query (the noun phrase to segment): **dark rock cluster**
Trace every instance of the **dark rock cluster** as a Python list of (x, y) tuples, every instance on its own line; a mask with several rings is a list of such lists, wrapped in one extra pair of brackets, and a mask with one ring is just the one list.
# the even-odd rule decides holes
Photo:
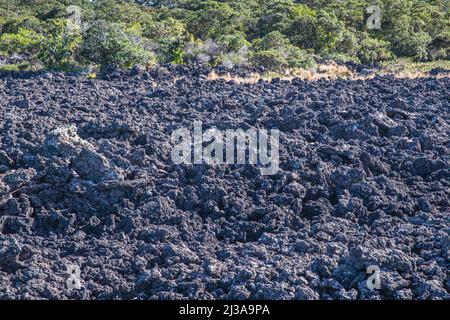
[[(179, 66), (129, 74), (113, 72), (94, 80), (82, 76), (54, 73), (0, 77), (0, 298), (103, 299), (449, 299), (450, 113), (449, 78), (400, 79), (380, 77), (364, 81), (260, 81), (255, 84), (239, 84), (222, 80), (208, 81), (202, 71)], [(171, 132), (180, 127), (191, 128), (195, 120), (202, 120), (205, 128), (232, 129), (280, 129), (280, 171), (273, 176), (263, 176), (257, 167), (250, 165), (174, 165), (171, 159)], [(79, 265), (82, 289), (69, 290), (66, 282), (68, 265)], [(381, 288), (372, 290), (367, 286), (367, 266), (380, 266)]]

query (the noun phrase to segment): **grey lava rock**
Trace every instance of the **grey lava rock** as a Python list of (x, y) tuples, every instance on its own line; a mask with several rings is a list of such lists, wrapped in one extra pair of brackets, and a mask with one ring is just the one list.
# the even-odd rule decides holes
[[(449, 78), (429, 79), (400, 79), (376, 76), (371, 80), (285, 81), (278, 79), (248, 84), (222, 80), (207, 81), (208, 69), (200, 66), (166, 66), (148, 71), (134, 69), (130, 73), (111, 69), (95, 79), (61, 73), (0, 75), (0, 299), (297, 299), (449, 299), (450, 144), (449, 139), (450, 125)], [(194, 121), (202, 121), (204, 129), (280, 129), (280, 169), (275, 175), (265, 176), (253, 165), (174, 164), (171, 159), (173, 131), (180, 128), (192, 129)], [(69, 265), (80, 267), (81, 290), (68, 290), (66, 283)], [(368, 267), (377, 267), (380, 273), (380, 290), (367, 287)]]

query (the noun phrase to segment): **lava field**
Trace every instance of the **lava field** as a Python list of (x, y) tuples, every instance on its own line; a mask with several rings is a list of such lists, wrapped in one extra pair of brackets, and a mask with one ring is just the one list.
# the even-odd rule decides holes
[[(207, 81), (205, 71), (183, 66), (164, 66), (148, 72), (110, 72), (94, 80), (80, 75), (49, 73), (0, 76), (0, 299), (450, 299), (449, 265), (450, 261), (450, 78), (398, 79), (388, 76), (365, 80), (304, 81), (275, 79), (248, 85), (222, 80)], [(171, 133), (178, 128), (191, 128), (195, 121), (202, 121), (205, 128), (232, 129), (280, 129), (280, 169), (276, 175), (263, 175), (254, 165), (175, 165), (171, 159)], [(369, 266), (379, 266), (380, 289), (370, 289), (367, 284)], [(69, 266), (79, 267), (80, 288), (68, 288)]]

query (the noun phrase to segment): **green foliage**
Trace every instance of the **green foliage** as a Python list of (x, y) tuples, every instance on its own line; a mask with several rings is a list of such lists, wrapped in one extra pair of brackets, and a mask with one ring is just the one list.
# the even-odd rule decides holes
[(357, 57), (350, 55), (339, 53), (332, 53), (330, 54), (325, 56), (326, 58), (334, 61), (340, 63), (361, 63), (361, 60)]
[[(48, 69), (70, 69), (74, 66), (117, 64), (125, 69), (134, 65), (150, 65), (156, 62), (188, 63), (194, 61), (216, 65), (250, 64), (275, 70), (300, 66), (304, 68), (315, 64), (313, 57), (376, 64), (398, 58), (407, 58), (416, 61), (428, 61), (436, 59), (450, 59), (450, 14), (448, 8), (448, 0), (376, 0), (382, 15), (381, 30), (367, 30), (367, 7), (372, 4), (372, 0), (137, 0), (0, 0), (0, 52), (8, 54), (18, 53), (25, 58), (31, 67), (41, 66)], [(67, 11), (69, 4), (81, 7), (82, 28), (80, 32), (70, 32), (66, 22), (70, 15)]]
[(19, 27), (16, 33), (4, 33), (0, 38), (2, 46), (1, 50), (10, 53), (19, 53), (23, 54), (33, 63), (40, 63), (45, 67), (49, 69), (64, 69), (64, 67), (74, 62), (74, 55), (77, 48), (81, 41), (80, 35), (72, 33), (67, 29), (66, 20), (62, 19), (51, 19), (46, 24), (45, 31), (41, 34), (31, 30)]
[(344, 27), (344, 23), (338, 19), (334, 13), (323, 10), (320, 10), (317, 18), (318, 22), (318, 37), (316, 41), (316, 48), (318, 51), (331, 52), (335, 50), (339, 39), (339, 35), (341, 31)]
[(81, 37), (79, 33), (73, 31), (67, 27), (67, 20), (63, 19), (52, 19), (47, 22), (44, 34), (40, 42), (39, 46), (38, 59), (42, 62), (44, 66), (50, 69), (63, 69), (70, 68), (70, 65), (75, 64), (74, 57), (75, 53), (81, 42)]
[(317, 41), (319, 37), (319, 32), (317, 19), (315, 11), (311, 11), (303, 12), (295, 17), (292, 21), (289, 27), (285, 32), (293, 44), (301, 48), (309, 49), (317, 47)]
[(217, 41), (225, 46), (230, 50), (234, 52), (238, 52), (241, 48), (245, 46), (249, 47), (251, 42), (247, 41), (245, 33), (241, 32), (235, 32), (237, 33), (230, 34), (226, 34), (219, 37)]
[(240, 25), (239, 20), (239, 13), (234, 10), (226, 3), (208, 0), (190, 0), (184, 2), (184, 7), (192, 10), (187, 19), (187, 27), (193, 35), (200, 39), (205, 40), (209, 38), (216, 39), (221, 35), (233, 33), (234, 31), (239, 30)]
[(228, 52), (221, 56), (221, 63), (223, 66), (230, 67), (238, 65), (247, 65), (248, 63), (248, 47), (247, 45), (243, 45), (238, 51), (232, 51)]
[(219, 61), (220, 57), (224, 53), (224, 48), (221, 48), (220, 45), (211, 39), (209, 39), (204, 42), (199, 40), (192, 41), (186, 45), (184, 49), (185, 55), (185, 61), (190, 62), (209, 63), (213, 65), (217, 65)]
[(175, 64), (183, 64), (184, 62), (184, 53), (183, 49), (179, 48), (178, 48), (173, 51), (171, 62)]
[(411, 57), (419, 61), (428, 59), (428, 46), (431, 44), (432, 40), (431, 36), (428, 33), (421, 31), (409, 34), (401, 33), (393, 37), (393, 47), (396, 53), (402, 56)]
[(361, 62), (365, 64), (378, 64), (381, 62), (389, 60), (393, 58), (392, 53), (388, 49), (389, 43), (385, 41), (372, 38), (366, 37), (361, 40), (359, 51), (357, 55)]
[(271, 32), (277, 31), (282, 33), (286, 32), (289, 27), (292, 23), (293, 19), (295, 15), (295, 10), (294, 4), (292, 0), (274, 0), (272, 1), (267, 1), (260, 15), (256, 28), (256, 36), (262, 37)]
[(336, 52), (337, 53), (349, 56), (353, 56), (353, 57), (357, 56), (358, 51), (359, 49), (359, 45), (358, 47), (359, 40), (354, 31), (351, 31), (346, 29), (339, 33), (335, 48)]
[(103, 67), (111, 65), (116, 65), (122, 68), (129, 68), (135, 65), (150, 65), (155, 63), (156, 59), (154, 55), (151, 51), (145, 49), (143, 40), (140, 35), (139, 27), (135, 25), (130, 27), (119, 23), (109, 23), (105, 21), (97, 21), (90, 26), (83, 34), (84, 42), (81, 50), (82, 56), (94, 63), (96, 63)]
[(2, 45), (2, 51), (6, 52), (10, 54), (19, 52), (33, 56), (38, 50), (39, 44), (43, 41), (43, 37), (32, 30), (21, 28), (20, 27), (16, 33), (5, 33), (0, 36), (0, 41)]
[(415, 30), (413, 26), (413, 22), (411, 18), (405, 15), (403, 15), (396, 21), (393, 27), (394, 31), (390, 37), (393, 50), (398, 55), (407, 57), (411, 57), (417, 60), (423, 60), (427, 59), (428, 55), (428, 46), (432, 43), (432, 38), (427, 32)]
[(287, 55), (283, 52), (272, 49), (270, 50), (258, 51), (252, 54), (251, 59), (252, 63), (256, 65), (261, 66), (270, 70), (280, 71), (287, 68), (288, 64), (287, 59)]
[(274, 70), (278, 71), (287, 68), (308, 68), (314, 66), (314, 60), (306, 51), (292, 45), (287, 37), (278, 31), (275, 31), (268, 34), (262, 39), (256, 39), (253, 43), (253, 52), (251, 56), (251, 60), (253, 64), (262, 66), (270, 70)]
[(20, 66), (17, 64), (9, 64), (7, 65), (0, 65), (0, 72), (15, 72), (20, 71)]
[(255, 51), (261, 51), (274, 49), (287, 50), (285, 49), (291, 46), (289, 39), (284, 35), (278, 31), (273, 31), (265, 36), (261, 39), (258, 39), (253, 42), (253, 47)]
[(144, 29), (143, 36), (148, 39), (153, 43), (153, 49), (158, 56), (161, 62), (170, 62), (177, 61), (176, 63), (183, 63), (183, 55), (181, 54), (182, 48), (187, 42), (188, 36), (183, 23), (176, 19), (168, 18), (168, 19), (152, 23), (145, 26)]

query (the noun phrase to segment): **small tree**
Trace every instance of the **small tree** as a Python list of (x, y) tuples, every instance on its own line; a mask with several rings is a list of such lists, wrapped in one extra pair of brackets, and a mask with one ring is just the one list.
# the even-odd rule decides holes
[(32, 30), (21, 28), (15, 33), (5, 33), (0, 36), (0, 52), (3, 52), (9, 55), (16, 53), (20, 53), (29, 63), (33, 65), (38, 62), (38, 56), (40, 52), (40, 44), (44, 41), (44, 37), (40, 35)]
[(424, 60), (428, 58), (428, 48), (432, 41), (431, 36), (427, 32), (414, 30), (411, 17), (404, 15), (395, 23), (393, 31), (390, 37), (392, 45), (393, 51), (397, 54), (401, 56), (405, 56), (414, 58), (416, 60)]
[(255, 40), (252, 47), (251, 62), (256, 66), (262, 66), (270, 70), (275, 70), (279, 71), (288, 68), (307, 68), (312, 67), (315, 63), (314, 58), (305, 51), (292, 45), (287, 37), (277, 31), (275, 31), (266, 35), (264, 38)]
[(67, 26), (67, 19), (50, 19), (47, 24), (41, 41), (39, 45), (40, 48), (38, 56), (39, 60), (49, 69), (67, 69), (75, 62), (74, 57), (78, 48), (81, 43), (82, 39), (80, 34), (71, 30)]
[(171, 62), (182, 63), (183, 59), (182, 50), (186, 44), (188, 38), (185, 26), (178, 19), (169, 18), (168, 19), (150, 24), (145, 27), (142, 35), (151, 40), (155, 44), (155, 48), (159, 60), (163, 62)]
[(187, 21), (188, 30), (198, 38), (204, 40), (209, 38), (216, 39), (221, 35), (234, 33), (233, 32), (241, 30), (242, 24), (239, 18), (239, 13), (232, 9), (229, 4), (225, 3), (208, 0), (206, 1), (191, 0), (185, 2), (185, 7), (191, 9), (193, 13), (188, 16)]
[(145, 42), (140, 34), (139, 28), (134, 28), (128, 29), (125, 25), (117, 23), (108, 23), (104, 21), (98, 21), (91, 24), (88, 29), (84, 32), (84, 43), (82, 49), (82, 55), (91, 61), (98, 64), (103, 67), (114, 64), (122, 68), (129, 68), (135, 65), (142, 65), (147, 66), (156, 62), (156, 58), (153, 52), (145, 48)]
[(390, 44), (386, 41), (371, 38), (366, 35), (361, 41), (358, 53), (358, 57), (362, 63), (374, 65), (375, 64), (392, 59), (393, 57), (392, 53), (388, 49), (389, 45)]

